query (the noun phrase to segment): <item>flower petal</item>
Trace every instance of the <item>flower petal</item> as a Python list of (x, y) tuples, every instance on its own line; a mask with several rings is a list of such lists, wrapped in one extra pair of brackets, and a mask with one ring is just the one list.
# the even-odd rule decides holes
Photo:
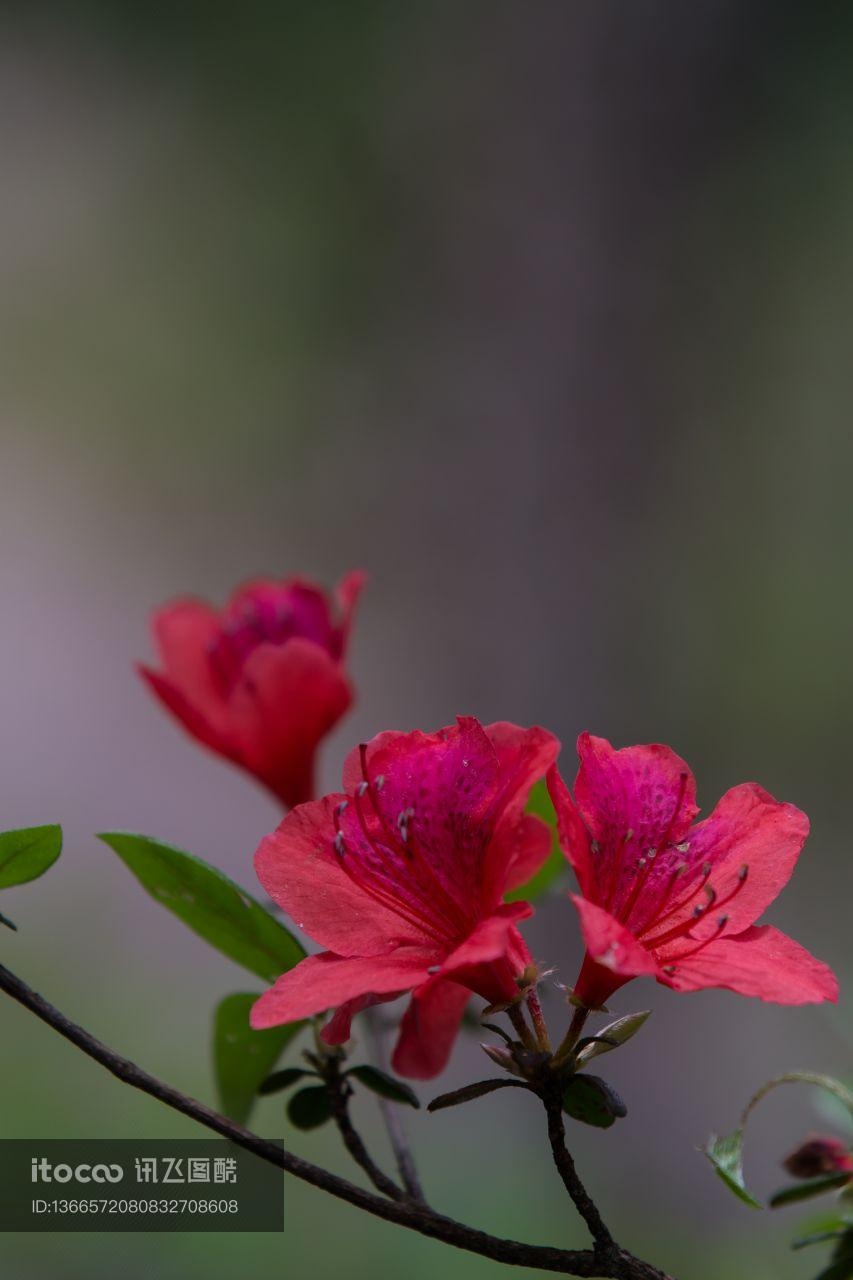
[(658, 976), (659, 971), (655, 959), (636, 939), (624, 925), (603, 908), (579, 895), (569, 895), (580, 916), (582, 931), (587, 949), (580, 975), (574, 988), (574, 995), (577, 1001), (591, 1009), (603, 1008), (611, 995), (626, 982), (637, 976)]
[(496, 722), (485, 727), (485, 732), (497, 754), (499, 774), (498, 789), (491, 806), (495, 832), (488, 853), (484, 873), (487, 883), (486, 900), (497, 902), (510, 890), (524, 884), (546, 860), (551, 849), (550, 832), (541, 820), (524, 816), (523, 811), (534, 784), (543, 778), (556, 759), (561, 744), (553, 734), (537, 726), (525, 729), (508, 722)]
[(347, 574), (336, 587), (334, 593), (335, 602), (340, 616), (339, 633), (339, 648), (341, 659), (345, 656), (357, 602), (367, 580), (366, 572), (359, 570), (355, 570)]
[(253, 1006), (250, 1017), (251, 1026), (256, 1030), (300, 1020), (366, 995), (383, 995), (401, 993), (423, 983), (428, 976), (429, 956), (417, 949), (403, 948), (390, 955), (379, 957), (341, 957), (328, 951), (308, 957), (278, 979), (274, 986), (264, 993)]
[[(422, 732), (383, 734), (367, 747), (367, 767), (372, 781), (382, 778), (382, 786), (374, 785), (373, 792), (386, 828), (395, 831), (404, 817), (411, 845), (422, 850), (432, 875), (449, 899), (463, 905), (479, 900), (482, 890), (482, 862), (493, 829), (485, 819), (499, 782), (498, 757), (480, 723), (472, 717), (460, 717), (455, 724), (430, 735)], [(348, 790), (356, 773), (352, 756), (344, 776)]]
[(584, 733), (578, 739), (578, 753), (581, 762), (574, 789), (575, 800), (592, 836), (604, 849), (612, 845), (622, 845), (629, 830), (635, 848), (641, 852), (649, 848), (659, 848), (662, 842), (679, 843), (698, 812), (695, 802), (695, 780), (686, 762), (664, 744), (639, 745), (615, 750), (607, 740)]
[(401, 1022), (400, 1031), (392, 1059), (392, 1067), (400, 1075), (416, 1079), (429, 1079), (440, 1073), (446, 1065), (467, 1004), (471, 997), (470, 990), (454, 982), (439, 978), (433, 978), (415, 990)]
[(507, 893), (527, 883), (547, 860), (551, 852), (552, 840), (550, 828), (543, 820), (533, 814), (522, 814), (512, 823), (502, 822), (492, 842), (488, 857), (490, 868), (494, 868), (497, 883), (489, 891), (489, 898), (501, 898)]
[(264, 889), (292, 918), (296, 924), (319, 944), (345, 956), (387, 954), (401, 944), (424, 944), (425, 935), (351, 879), (334, 849), (335, 828), (334, 810), (345, 797), (340, 794), (332, 794), (319, 801), (300, 805), (286, 816), (275, 832), (263, 839), (255, 855), (255, 870)]
[(550, 796), (555, 809), (559, 841), (563, 852), (574, 870), (582, 895), (595, 899), (597, 894), (595, 865), (593, 859), (590, 835), (570, 792), (555, 765), (547, 773), (547, 783)]
[(441, 975), (463, 984), (491, 1003), (509, 1000), (518, 995), (517, 979), (531, 961), (530, 953), (516, 927), (517, 923), (533, 914), (533, 909), (527, 902), (516, 902), (498, 907), (494, 914), (478, 923), (467, 938), (445, 959), (440, 971)]
[(580, 896), (572, 894), (571, 899), (578, 911), (585, 943), (590, 958), (598, 965), (624, 977), (656, 976), (659, 970), (654, 956), (642, 946), (624, 925), (603, 908)]
[(188, 597), (174, 601), (158, 610), (152, 620), (154, 638), (167, 679), (216, 731), (222, 732), (226, 703), (211, 664), (210, 652), (219, 634), (221, 624), (217, 612), (203, 601)]
[(194, 738), (214, 751), (235, 762), (240, 763), (240, 754), (226, 734), (215, 728), (198, 707), (190, 702), (184, 692), (168, 678), (141, 664), (137, 664), (137, 670), (161, 702)]
[[(695, 868), (710, 862), (712, 869), (709, 881), (716, 893), (716, 901), (728, 917), (727, 935), (737, 934), (754, 922), (775, 899), (790, 878), (809, 831), (808, 817), (793, 805), (776, 801), (773, 796), (755, 783), (746, 783), (731, 789), (724, 795), (708, 818), (695, 826), (689, 834), (689, 864)], [(745, 881), (741, 884), (738, 878), (744, 866), (748, 868)], [(701, 937), (703, 932), (697, 929), (694, 936)], [(676, 914), (671, 923), (679, 922)]]
[(313, 791), (314, 754), (319, 743), (352, 703), (352, 692), (342, 668), (318, 643), (295, 637), (280, 645), (262, 643), (248, 656), (230, 700), (234, 737), (246, 767), (260, 777), (285, 804), (291, 807), (311, 798)]
[(710, 987), (719, 987), (779, 1004), (789, 1005), (838, 1000), (838, 982), (830, 968), (786, 935), (769, 926), (750, 927), (738, 935), (709, 943), (702, 951), (677, 963), (673, 974), (661, 973), (658, 980), (678, 991), (693, 991)]

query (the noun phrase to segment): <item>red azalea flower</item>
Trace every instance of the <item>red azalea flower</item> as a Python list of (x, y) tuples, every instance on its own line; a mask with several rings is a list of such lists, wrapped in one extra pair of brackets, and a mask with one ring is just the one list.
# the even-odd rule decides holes
[(500, 723), (484, 727), (473, 717), (460, 717), (455, 725), (432, 734), (387, 732), (350, 754), (344, 769), (344, 791), (296, 808), (260, 846), (254, 859), (258, 876), (270, 896), (325, 950), (302, 961), (258, 1000), (252, 1012), (252, 1026), (259, 1029), (289, 1022), (336, 1008), (322, 1035), (332, 1045), (349, 1039), (352, 1015), (365, 1007), (413, 991), (392, 1061), (399, 1074), (428, 1079), (443, 1068), (472, 990), (491, 1003), (514, 1000), (531, 958), (515, 924), (533, 912), (527, 903), (502, 904), (506, 892), (524, 883), (548, 856), (550, 836), (544, 823), (523, 812), (530, 789), (554, 761), (560, 744), (548, 731)]
[(802, 1179), (810, 1179), (825, 1175), (848, 1172), (853, 1173), (853, 1158), (845, 1143), (834, 1137), (818, 1135), (811, 1135), (783, 1161), (783, 1167), (794, 1177)]
[(320, 742), (350, 706), (353, 695), (343, 664), (354, 607), (365, 578), (360, 571), (345, 576), (331, 599), (321, 588), (301, 578), (251, 582), (237, 591), (221, 613), (195, 598), (181, 599), (159, 610), (152, 624), (164, 670), (162, 674), (140, 665), (140, 672), (163, 703), (196, 739), (257, 777), (289, 808), (313, 796), (315, 752)]
[(608, 741), (584, 733), (578, 740), (580, 767), (572, 797), (555, 767), (549, 772), (548, 786), (556, 809), (561, 846), (575, 870), (582, 896), (571, 897), (579, 911), (587, 952), (575, 992), (576, 1001), (590, 1008), (601, 1007), (614, 991), (633, 977), (647, 975), (680, 992), (716, 986), (784, 1005), (837, 999), (837, 982), (830, 969), (777, 929), (753, 924), (789, 880), (809, 830), (808, 817), (792, 805), (780, 803), (755, 783), (742, 784), (728, 791), (708, 818), (694, 826), (696, 785), (688, 766), (668, 747), (656, 744), (614, 750)]

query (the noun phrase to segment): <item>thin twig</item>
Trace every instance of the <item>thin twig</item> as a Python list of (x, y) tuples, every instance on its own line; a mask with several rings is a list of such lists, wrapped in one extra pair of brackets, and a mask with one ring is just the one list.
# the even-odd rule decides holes
[(345, 1146), (356, 1163), (361, 1167), (375, 1187), (384, 1195), (397, 1202), (406, 1199), (406, 1194), (373, 1160), (352, 1121), (349, 1111), (349, 1100), (352, 1093), (351, 1086), (339, 1075), (336, 1062), (332, 1062), (326, 1080), (333, 1115)]
[[(388, 1099), (378, 1097), (378, 1103), (401, 1179), (408, 1195), (413, 1200), (423, 1205), (426, 1201), (415, 1162), (398, 1106)], [(361, 1015), (368, 1029), (375, 1065), (382, 1070), (387, 1070), (388, 1066), (381, 1026), (374, 1010), (369, 1008)]]
[(606, 1280), (673, 1280), (668, 1276), (620, 1249), (605, 1259), (591, 1250), (565, 1250), (502, 1239), (458, 1222), (421, 1205), (390, 1200), (356, 1186), (258, 1136), (144, 1071), (77, 1025), (0, 964), (0, 988), (119, 1079), (289, 1173), (377, 1217), (451, 1245), (503, 1263), (582, 1277), (602, 1277)]

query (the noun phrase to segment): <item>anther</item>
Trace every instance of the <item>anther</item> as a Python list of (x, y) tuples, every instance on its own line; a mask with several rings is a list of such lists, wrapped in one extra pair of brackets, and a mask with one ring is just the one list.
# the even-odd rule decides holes
[(368, 783), (366, 780), (362, 780), (362, 781), (358, 783), (356, 789), (356, 793), (359, 797), (363, 797), (366, 793), (368, 789)]
[(349, 801), (345, 799), (338, 804), (335, 809), (335, 815), (338, 817), (343, 816), (342, 815), (348, 807)]
[(342, 833), (338, 832), (334, 839), (334, 847), (337, 854), (342, 857), (344, 855), (345, 849), (344, 839)]
[(673, 964), (663, 966), (663, 972), (671, 976), (676, 972), (676, 966)]
[(738, 878), (741, 884), (745, 882), (748, 876), (749, 870), (748, 865), (744, 864), (740, 869), (738, 873)]
[(374, 786), (377, 792), (382, 790), (385, 783), (385, 779), (384, 775), (378, 775), (374, 782)]

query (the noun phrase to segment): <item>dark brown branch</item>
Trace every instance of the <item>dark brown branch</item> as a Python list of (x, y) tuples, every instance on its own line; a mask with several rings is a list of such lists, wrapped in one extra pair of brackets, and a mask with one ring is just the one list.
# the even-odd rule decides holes
[[(377, 1100), (401, 1180), (410, 1199), (422, 1204), (426, 1201), (411, 1148), (401, 1119), (399, 1106), (386, 1098), (379, 1097)], [(361, 1015), (367, 1026), (371, 1041), (375, 1065), (382, 1070), (388, 1070), (382, 1027), (374, 1009), (367, 1008)]]
[(156, 1078), (109, 1048), (67, 1017), (0, 964), (0, 988), (121, 1081), (145, 1093), (289, 1173), (374, 1216), (467, 1251), (507, 1264), (584, 1277), (601, 1277), (605, 1280), (671, 1280), (663, 1273), (616, 1248), (605, 1258), (589, 1250), (565, 1250), (502, 1239), (458, 1222), (418, 1204), (389, 1200), (363, 1189), (271, 1143)]
[(560, 1093), (555, 1089), (548, 1089), (541, 1094), (547, 1114), (549, 1140), (555, 1165), (575, 1207), (587, 1226), (594, 1241), (594, 1252), (599, 1269), (595, 1274), (611, 1277), (616, 1276), (633, 1277), (637, 1280), (672, 1280), (664, 1272), (628, 1254), (616, 1244), (597, 1207), (579, 1177), (565, 1141), (565, 1129)]
[(596, 1246), (600, 1248), (610, 1248), (613, 1244), (613, 1239), (601, 1216), (600, 1212), (586, 1190), (578, 1175), (572, 1158), (565, 1143), (565, 1131), (560, 1094), (555, 1090), (550, 1090), (543, 1096), (548, 1122), (548, 1134), (555, 1165), (574, 1205), (586, 1224)]

